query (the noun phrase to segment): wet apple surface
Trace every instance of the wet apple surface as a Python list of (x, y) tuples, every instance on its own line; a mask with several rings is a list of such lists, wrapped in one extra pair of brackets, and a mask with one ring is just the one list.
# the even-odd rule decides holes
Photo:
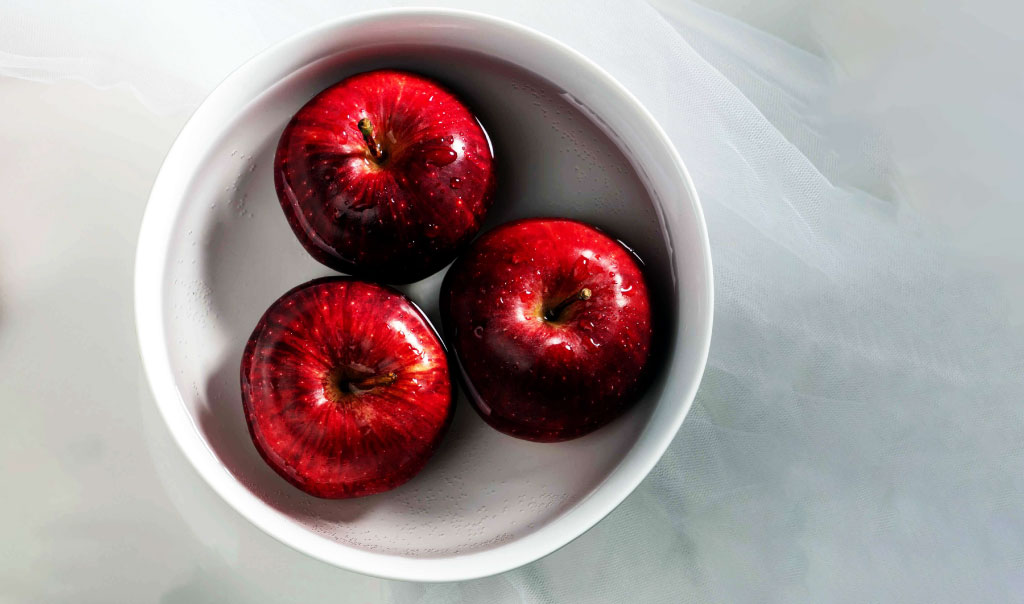
[(446, 336), (455, 353), (473, 406), (490, 425), (510, 435), (537, 441), (560, 441), (582, 436), (610, 422), (636, 400), (646, 383), (652, 346), (652, 311), (647, 286), (639, 261), (625, 246), (589, 225), (570, 220), (536, 218), (507, 223), (481, 236), (447, 273), (443, 286), (441, 305)]
[(439, 443), (452, 417), (453, 389), (444, 345), (422, 312), (404, 296), (390, 288), (342, 277), (317, 279), (293, 289), (272, 304), (257, 325), (246, 346), (241, 365), (242, 400), (251, 437), (264, 460), (285, 479), (311, 495), (328, 498), (358, 497), (389, 490), (409, 480), (422, 468)]
[(278, 143), (274, 171), (277, 195), (290, 225), (308, 252), (318, 261), (336, 270), (390, 283), (406, 283), (421, 279), (445, 267), (478, 231), (491, 202), (496, 180), (491, 145), (478, 120), (457, 97), (433, 80), (404, 71), (380, 70), (354, 75), (320, 93), (299, 110), (286, 127)]

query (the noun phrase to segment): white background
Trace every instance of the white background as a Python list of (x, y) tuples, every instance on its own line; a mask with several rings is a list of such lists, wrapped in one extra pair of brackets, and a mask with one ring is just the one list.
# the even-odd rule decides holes
[(597, 527), (559, 552), (520, 571), (472, 583), (429, 587), (381, 581), (328, 567), (281, 546), (242, 520), (205, 486), (170, 441), (143, 382), (135, 344), (131, 300), (134, 242), (150, 185), (171, 142), (192, 109), (231, 68), (277, 39), (321, 20), (378, 4), (305, 2), (199, 3), (9, 3), (0, 10), (0, 377), (0, 479), (0, 602), (360, 602), (1011, 601), (1024, 594), (1024, 291), (1020, 193), (1022, 13), (1013, 3), (758, 1), (616, 3), (598, 9), (558, 5), (451, 2), (515, 19), (553, 34), (597, 60), (634, 91), (661, 121), (691, 168), (707, 212), (715, 260), (718, 301), (712, 360), (693, 411), (666, 457), (636, 493)]

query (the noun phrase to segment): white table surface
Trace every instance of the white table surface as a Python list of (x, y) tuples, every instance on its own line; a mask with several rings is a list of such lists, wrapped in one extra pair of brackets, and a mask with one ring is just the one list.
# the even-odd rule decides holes
[[(152, 180), (187, 113), (157, 114), (124, 88), (98, 88), (74, 82), (43, 84), (0, 76), (0, 181), (3, 185), (0, 224), (0, 407), (5, 415), (0, 427), (0, 536), (0, 602), (160, 602), (166, 604), (210, 602), (358, 602), (407, 601), (408, 587), (336, 569), (308, 558), (266, 536), (234, 512), (204, 484), (171, 441), (147, 390), (137, 353), (132, 310), (132, 273), (137, 231)], [(893, 150), (912, 204), (940, 224), (957, 225), (971, 212), (977, 213), (964, 246), (988, 239), (1003, 242), (993, 256), (993, 274), (1020, 290), (1020, 251), (1003, 226), (1020, 216), (1020, 209), (990, 204), (979, 206), (934, 194), (950, 188), (919, 147), (899, 147), (917, 131), (902, 129), (881, 109), (874, 125), (892, 130)], [(827, 43), (851, 73), (875, 73), (884, 62), (868, 45), (849, 42), (873, 23), (855, 18), (838, 30), (828, 3), (792, 0), (769, 6), (744, 0), (710, 0), (705, 3), (748, 20), (802, 47), (818, 51), (822, 32), (842, 32)], [(1019, 543), (1024, 527), (980, 528), (963, 542), (991, 558), (993, 594), (1012, 590), (1005, 577), (1022, 578)], [(1023, 506), (1018, 480), (1008, 482), (1003, 499), (992, 502), (994, 510)], [(645, 519), (619, 509), (606, 522), (643, 533)], [(861, 187), (884, 193), (887, 180), (873, 173), (852, 176)], [(552, 555), (558, 568), (571, 568), (578, 544)], [(828, 585), (811, 585), (803, 595), (833, 593)], [(966, 188), (984, 177), (971, 173), (957, 182)], [(1015, 460), (1003, 469), (1008, 477), (1022, 474)], [(590, 542), (612, 547), (607, 531)], [(446, 602), (445, 591), (420, 601)], [(1009, 431), (994, 425), (991, 433), (1004, 437)], [(1007, 154), (991, 154), (995, 168)], [(477, 593), (474, 601), (492, 601), (487, 593)], [(756, 85), (748, 90), (756, 103)], [(656, 497), (648, 491), (632, 497)], [(1015, 132), (1018, 118), (1006, 127)]]

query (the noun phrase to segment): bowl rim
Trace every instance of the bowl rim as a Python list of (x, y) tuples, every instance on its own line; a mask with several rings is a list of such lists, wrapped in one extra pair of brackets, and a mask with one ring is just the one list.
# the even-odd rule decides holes
[[(468, 10), (431, 8), (391, 8), (358, 13), (329, 20), (294, 34), (262, 51), (233, 71), (212, 91), (189, 118), (171, 146), (153, 184), (141, 224), (134, 268), (134, 297), (136, 329), (144, 371), (155, 402), (178, 447), (207, 484), (236, 511), (266, 534), (306, 555), (338, 567), (381, 578), (427, 582), (458, 581), (484, 577), (511, 570), (548, 555), (575, 540), (616, 508), (646, 477), (670, 445), (692, 405), (708, 360), (713, 319), (714, 289), (709, 238), (701, 204), (691, 178), (673, 143), (651, 114), (622, 84), (580, 52), (548, 35), (513, 21)], [(646, 454), (635, 458), (627, 473), (621, 462), (598, 487), (557, 519), (523, 536), (491, 548), (446, 557), (416, 558), (370, 551), (348, 546), (294, 525), (286, 515), (259, 499), (226, 470), (204, 441), (190, 415), (174, 379), (164, 323), (164, 276), (174, 225), (182, 197), (177, 190), (191, 181), (191, 147), (211, 138), (198, 130), (218, 106), (252, 100), (239, 90), (278, 56), (293, 56), (304, 41), (343, 27), (409, 16), (446, 19), (501, 28), (546, 47), (547, 52), (563, 54), (610, 93), (619, 95), (633, 110), (668, 153), (668, 161), (690, 196), (706, 278), (705, 291), (692, 294), (697, 300), (696, 343), (697, 362), (690, 368), (682, 402), (657, 433), (647, 435)]]

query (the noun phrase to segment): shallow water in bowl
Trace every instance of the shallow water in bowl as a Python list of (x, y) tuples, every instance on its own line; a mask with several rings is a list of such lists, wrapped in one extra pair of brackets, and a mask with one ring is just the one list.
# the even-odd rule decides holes
[[(646, 262), (654, 293), (666, 305), (673, 304), (668, 249), (654, 206), (636, 173), (614, 143), (575, 101), (549, 83), (502, 61), (453, 49), (392, 47), (359, 49), (317, 61), (267, 91), (234, 120), (194, 178), (177, 224), (164, 280), (168, 287), (166, 320), (178, 388), (204, 440), (230, 473), (261, 499), (312, 531), (350, 546), (385, 553), (418, 557), (443, 557), (485, 549), (515, 539), (554, 520), (592, 492), (632, 446), (648, 420), (664, 379), (656, 379), (646, 397), (619, 420), (591, 435), (567, 443), (539, 444), (514, 439), (488, 428), (461, 395), (453, 425), (440, 449), (421, 474), (393, 492), (355, 500), (330, 501), (311, 498), (287, 484), (263, 463), (249, 439), (240, 402), (238, 368), (245, 341), (268, 304), (296, 284), (333, 272), (309, 258), (288, 227), (273, 190), (272, 161), (278, 136), (290, 116), (318, 91), (351, 73), (379, 67), (404, 68), (435, 77), (462, 96), (489, 131), (499, 163), (499, 189), (485, 229), (515, 218), (543, 215), (572, 217), (596, 224), (631, 245)], [(443, 272), (403, 288), (438, 325), (437, 299)]]

